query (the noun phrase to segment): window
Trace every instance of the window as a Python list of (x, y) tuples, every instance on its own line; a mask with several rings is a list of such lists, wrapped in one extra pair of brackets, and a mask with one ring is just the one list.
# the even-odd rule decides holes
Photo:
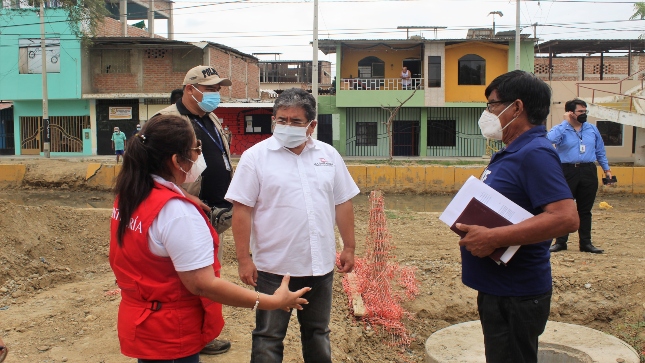
[[(19, 74), (42, 74), (42, 64), (41, 39), (19, 39)], [(45, 40), (46, 62), (47, 73), (60, 73), (60, 38), (49, 38)]]
[(385, 64), (382, 60), (377, 57), (371, 56), (359, 60), (358, 64), (358, 78), (385, 78)]
[(245, 115), (245, 134), (272, 134), (271, 126), (271, 122), (272, 123), (270, 114), (257, 114), (253, 115)]
[(597, 127), (599, 131), (604, 142), (605, 146), (623, 146), (623, 125), (621, 124), (609, 121), (597, 121)]
[(101, 51), (101, 56), (100, 63), (101, 61), (100, 73), (106, 74), (113, 73), (130, 73), (130, 50), (126, 49), (123, 50), (119, 49), (105, 49)]
[(356, 146), (377, 146), (377, 122), (361, 122), (356, 124)]
[(428, 56), (428, 87), (441, 87), (442, 72), (441, 67), (441, 56)]
[(428, 123), (428, 146), (434, 146), (455, 147), (456, 145), (457, 132), (456, 129), (456, 120), (430, 120)]
[(203, 54), (201, 49), (195, 47), (190, 49), (173, 49), (173, 61), (172, 65), (173, 69), (173, 72), (180, 72), (184, 73), (196, 66), (203, 64)]
[(458, 85), (486, 85), (485, 72), (485, 60), (480, 56), (473, 54), (467, 54), (459, 59), (458, 64), (459, 67), (458, 72)]

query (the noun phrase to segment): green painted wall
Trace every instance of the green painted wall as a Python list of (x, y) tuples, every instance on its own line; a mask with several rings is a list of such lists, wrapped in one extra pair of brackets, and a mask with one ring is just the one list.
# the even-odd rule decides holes
[[(0, 9), (0, 17), (3, 21), (2, 26), (5, 27), (0, 34), (0, 99), (13, 101), (42, 99), (42, 74), (19, 74), (19, 39), (40, 37), (39, 13), (32, 11), (24, 11), (20, 12), (10, 9)], [(80, 41), (71, 33), (68, 22), (64, 21), (68, 17), (63, 9), (45, 9), (45, 16), (47, 20), (46, 33), (46, 38), (60, 38), (60, 73), (48, 73), (48, 99), (81, 99), (81, 50)]]
[[(395, 107), (405, 100), (411, 95), (413, 91), (405, 90), (394, 90), (390, 91), (372, 90), (337, 90), (337, 107)], [(405, 103), (405, 108), (414, 107), (423, 107), (425, 104), (425, 94), (424, 90), (417, 90), (413, 97)]]
[(345, 155), (345, 141), (346, 137), (345, 114), (345, 110), (340, 108), (336, 107), (336, 95), (324, 95), (318, 97), (318, 114), (331, 114), (333, 117), (335, 114), (339, 121), (337, 124), (334, 120), (332, 125), (334, 134), (339, 136), (333, 138), (333, 146), (338, 150), (341, 155)]
[[(534, 47), (535, 43), (532, 41), (521, 40), (520, 45), (520, 69), (530, 73), (534, 73), (534, 58), (535, 60)], [(515, 41), (509, 42), (508, 63), (508, 71), (515, 70)]]

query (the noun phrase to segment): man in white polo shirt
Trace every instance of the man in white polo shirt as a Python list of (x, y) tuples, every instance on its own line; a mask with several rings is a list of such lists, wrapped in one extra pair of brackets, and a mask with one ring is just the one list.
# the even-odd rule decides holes
[[(360, 192), (337, 151), (331, 146), (310, 137), (317, 124), (315, 98), (302, 89), (293, 88), (284, 91), (275, 101), (273, 111), (274, 130), (272, 137), (253, 146), (242, 155), (225, 198), (234, 204), (232, 226), (239, 266), (239, 276), (244, 283), (255, 286), (257, 291), (273, 293), (279, 286), (283, 275), (291, 274), (290, 290), (294, 291), (300, 286), (313, 288), (303, 296), (310, 303), (297, 312), (300, 326), (303, 357), (305, 362), (331, 362), (330, 330), (329, 325), (332, 300), (333, 271), (336, 260), (334, 224), (337, 225), (344, 244), (337, 267), (339, 272), (347, 273), (353, 270), (355, 244), (353, 207), (351, 199)], [(258, 311), (256, 313), (256, 327), (253, 332), (251, 363), (283, 362), (283, 343), (291, 313), (282, 310)]]

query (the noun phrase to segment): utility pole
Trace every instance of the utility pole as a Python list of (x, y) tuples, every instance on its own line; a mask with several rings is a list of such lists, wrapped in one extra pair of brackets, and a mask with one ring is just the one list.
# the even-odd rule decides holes
[(537, 22), (532, 24), (533, 28), (534, 39), (536, 39), (536, 44), (537, 42), (537, 31), (536, 29), (538, 25), (538, 23)]
[(520, 26), (520, 0), (516, 0), (516, 18), (515, 51), (515, 69), (518, 70), (520, 69), (520, 31), (521, 33)]
[[(312, 94), (316, 102), (316, 120), (318, 113), (318, 88), (319, 76), (318, 53), (318, 0), (314, 0), (314, 13), (313, 36), (313, 50), (312, 73)], [(312, 137), (317, 139), (317, 132), (318, 128), (315, 128)]]
[(46, 47), (44, 17), (44, 2), (47, 0), (41, 0), (40, 7), (40, 17), (41, 39), (41, 53), (42, 75), (42, 84), (43, 110), (42, 123), (44, 140), (43, 141), (43, 150), (45, 158), (50, 158), (50, 140), (51, 142), (50, 126), (48, 114), (48, 97), (47, 74), (47, 69), (46, 65), (47, 61)]

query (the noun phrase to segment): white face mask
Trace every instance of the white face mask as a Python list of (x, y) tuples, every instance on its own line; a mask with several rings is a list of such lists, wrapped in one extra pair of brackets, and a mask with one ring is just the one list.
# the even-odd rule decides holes
[(512, 104), (512, 103), (504, 109), (499, 115), (495, 115), (487, 110), (485, 109), (480, 117), (478, 123), (481, 130), (483, 136), (488, 139), (498, 140), (502, 140), (503, 134), (503, 130), (511, 124), (517, 117), (512, 120), (503, 128), (501, 126), (501, 122), (499, 118)]
[(191, 183), (196, 181), (197, 179), (203, 172), (207, 167), (205, 160), (201, 153), (196, 161), (188, 160), (193, 164), (190, 170), (187, 173), (180, 165), (180, 170), (186, 174), (186, 178), (185, 183)]
[(299, 146), (306, 142), (308, 138), (307, 133), (308, 128), (311, 122), (304, 127), (299, 127), (293, 126), (276, 124), (273, 133), (273, 135), (282, 146), (289, 148), (294, 148)]

